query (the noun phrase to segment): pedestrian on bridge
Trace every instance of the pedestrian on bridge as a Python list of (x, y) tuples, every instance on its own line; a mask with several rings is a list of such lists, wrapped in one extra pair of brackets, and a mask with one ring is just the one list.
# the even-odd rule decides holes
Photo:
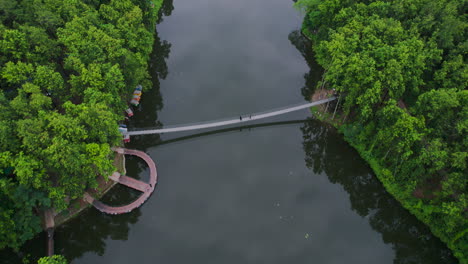
[(240, 121), (242, 121), (242, 116), (240, 116)]

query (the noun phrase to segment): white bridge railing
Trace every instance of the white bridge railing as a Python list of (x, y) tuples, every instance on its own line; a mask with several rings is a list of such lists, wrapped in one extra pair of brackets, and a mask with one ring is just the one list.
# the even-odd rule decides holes
[(132, 131), (124, 132), (124, 135), (132, 136), (139, 135), (156, 134), (177, 132), (211, 128), (241, 123), (267, 118), (284, 114), (322, 104), (332, 101), (336, 99), (336, 97), (331, 97), (326, 99), (320, 100), (314, 102), (297, 105), (293, 106), (289, 106), (285, 108), (273, 110), (268, 111), (259, 113), (245, 114), (238, 117), (215, 121), (203, 122), (187, 125), (179, 125), (156, 129), (149, 129)]

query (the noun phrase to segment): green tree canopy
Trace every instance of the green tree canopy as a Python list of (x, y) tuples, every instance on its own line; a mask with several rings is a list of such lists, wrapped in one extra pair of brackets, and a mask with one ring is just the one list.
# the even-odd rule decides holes
[[(131, 93), (137, 84), (150, 84), (147, 61), (152, 50), (154, 26), (162, 0), (156, 0), (154, 6), (148, 1), (112, 0), (107, 1), (69, 0), (0, 0), (0, 95), (0, 249), (7, 246), (16, 248), (40, 231), (40, 211), (51, 206), (59, 211), (67, 208), (72, 200), (81, 198), (85, 189), (97, 187), (97, 176), (109, 176), (115, 169), (113, 165), (114, 154), (110, 148), (120, 144), (122, 138), (118, 128)], [(63, 263), (61, 257), (56, 256), (39, 261), (39, 263)]]
[(468, 263), (468, 230), (467, 171), (468, 145), (468, 94), (467, 90), (468, 76), (466, 35), (468, 26), (466, 11), (466, 1), (452, 0), (380, 0), (376, 1), (358, 0), (301, 0), (295, 5), (306, 12), (302, 30), (312, 41), (317, 61), (325, 68), (324, 79), (327, 87), (336, 89), (342, 96), (342, 115), (347, 117), (347, 123), (340, 126), (346, 137), (373, 164), (377, 174), (388, 190), (420, 219), (430, 226), (432, 231), (445, 242), (462, 262)]

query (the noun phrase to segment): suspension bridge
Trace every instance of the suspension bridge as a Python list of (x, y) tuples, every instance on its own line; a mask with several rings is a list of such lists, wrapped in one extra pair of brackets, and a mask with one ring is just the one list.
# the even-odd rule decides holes
[[(129, 204), (121, 206), (109, 206), (95, 199), (89, 193), (85, 193), (83, 199), (101, 212), (109, 214), (120, 214), (127, 213), (139, 207), (147, 200), (154, 190), (157, 183), (157, 176), (156, 165), (149, 155), (141, 151), (119, 148), (113, 148), (114, 151), (125, 155), (133, 155), (142, 158), (148, 165), (150, 172), (150, 177), (149, 184), (130, 177), (115, 172), (108, 178), (114, 181), (144, 193), (138, 198)], [(189, 125), (182, 125), (157, 129), (152, 129), (122, 132), (126, 136), (156, 134), (194, 130), (218, 127), (247, 122), (268, 118), (308, 108), (335, 100), (337, 97), (331, 97), (313, 102), (285, 107), (278, 109), (259, 113), (245, 114), (235, 118), (229, 118), (222, 120), (198, 123)], [(53, 244), (48, 248), (53, 248)], [(49, 254), (53, 254), (52, 250)]]
[(187, 131), (218, 127), (247, 122), (263, 119), (280, 115), (308, 108), (330, 102), (337, 99), (333, 96), (325, 99), (303, 104), (285, 107), (280, 109), (276, 109), (268, 111), (258, 113), (246, 114), (241, 115), (238, 117), (224, 119), (215, 121), (203, 122), (187, 125), (179, 125), (166, 127), (164, 128), (139, 130), (123, 132), (122, 134), (125, 136), (133, 136), (140, 135), (157, 134), (177, 132)]

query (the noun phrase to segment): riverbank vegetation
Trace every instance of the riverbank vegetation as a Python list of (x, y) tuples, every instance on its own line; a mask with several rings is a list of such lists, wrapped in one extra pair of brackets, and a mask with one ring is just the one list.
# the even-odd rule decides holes
[(0, 212), (0, 248), (9, 247), (16, 249), (41, 230), (39, 213), (42, 209), (53, 207), (58, 211), (66, 209), (72, 200), (81, 198), (86, 188), (95, 188), (98, 184), (97, 179), (99, 175), (106, 177), (115, 170), (113, 165), (114, 155), (109, 147), (121, 144), (121, 136), (118, 131), (118, 122), (122, 120), (127, 100), (138, 83), (151, 88), (147, 62), (153, 46), (155, 24), (162, 1), (112, 0), (103, 1), (87, 0), (68, 1), (58, 0), (0, 0)]
[(65, 258), (63, 256), (59, 255), (55, 255), (48, 257), (44, 257), (38, 260), (38, 264), (66, 264), (67, 262)]
[(462, 263), (468, 263), (468, 199), (467, 195), (468, 119), (468, 67), (466, 63), (467, 45), (467, 2), (455, 0), (400, 0), (396, 1), (334, 0), (301, 0), (295, 5), (307, 12), (303, 25), (303, 31), (312, 41), (317, 61), (325, 69), (323, 81), (318, 85), (335, 89), (341, 96), (341, 113), (346, 122), (340, 124), (340, 129), (348, 140), (369, 163), (384, 186), (394, 196), (411, 212), (430, 227), (433, 233), (446, 243)]

